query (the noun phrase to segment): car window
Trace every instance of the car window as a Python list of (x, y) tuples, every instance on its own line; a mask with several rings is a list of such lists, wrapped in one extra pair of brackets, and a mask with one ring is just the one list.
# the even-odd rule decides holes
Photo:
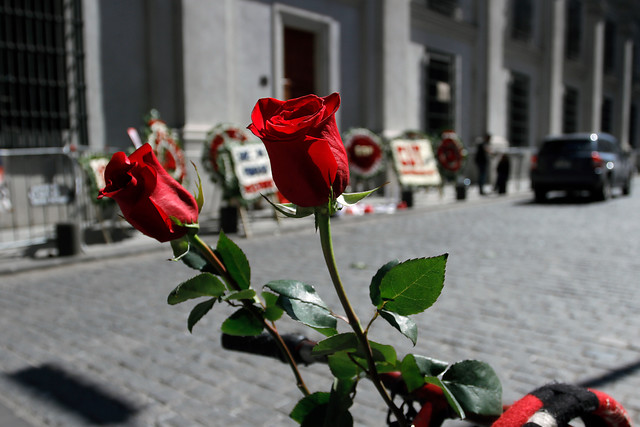
[(577, 140), (559, 140), (549, 141), (544, 144), (540, 150), (540, 154), (565, 154), (578, 152), (583, 151), (590, 151), (593, 149), (591, 140), (579, 139)]
[(609, 152), (615, 152), (615, 146), (610, 141), (602, 140), (598, 140), (598, 151)]

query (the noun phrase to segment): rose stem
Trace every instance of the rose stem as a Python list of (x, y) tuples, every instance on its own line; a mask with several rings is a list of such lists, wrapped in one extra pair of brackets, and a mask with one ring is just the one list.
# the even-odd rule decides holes
[[(297, 386), (304, 396), (311, 395), (304, 381), (292, 354), (274, 325), (270, 324), (260, 313), (258, 313), (253, 305), (247, 301), (243, 301), (244, 306), (257, 318), (260, 320), (269, 333), (275, 340), (281, 352), (287, 361), (296, 379)], [(197, 235), (190, 236), (191, 239), (201, 251), (207, 259), (221, 276), (236, 290), (240, 290), (239, 286), (231, 276), (222, 262), (210, 247)]]
[(324, 258), (337, 294), (351, 326), (357, 337), (364, 347), (370, 376), (373, 383), (387, 405), (393, 412), (401, 426), (407, 425), (404, 415), (389, 396), (380, 379), (373, 357), (371, 348), (366, 335), (362, 329), (358, 318), (347, 296), (338, 271), (331, 236), (330, 216), (324, 212), (317, 212), (316, 219), (321, 241)]

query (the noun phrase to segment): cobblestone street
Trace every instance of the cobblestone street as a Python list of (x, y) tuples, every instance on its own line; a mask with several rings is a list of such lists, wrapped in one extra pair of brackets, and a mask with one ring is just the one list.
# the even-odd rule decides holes
[[(332, 222), (335, 248), (343, 281), (360, 317), (367, 320), (371, 313), (367, 286), (378, 268), (388, 261), (449, 254), (444, 292), (433, 307), (415, 318), (420, 330), (416, 346), (381, 321), (374, 324), (371, 339), (394, 344), (400, 357), (409, 352), (451, 361), (473, 358), (489, 362), (502, 380), (505, 404), (552, 380), (579, 383), (604, 390), (624, 405), (636, 423), (640, 420), (640, 315), (640, 256), (640, 190), (627, 197), (618, 196), (602, 204), (562, 198), (535, 205), (528, 194), (427, 208), (421, 206), (390, 215), (337, 218)], [(219, 341), (219, 325), (233, 310), (217, 305), (189, 334), (185, 321), (194, 304), (166, 305), (167, 294), (180, 282), (195, 274), (181, 264), (169, 262), (170, 248), (151, 243), (137, 254), (5, 275), (0, 277), (0, 402), (34, 426), (79, 426), (99, 424), (143, 426), (263, 426), (294, 425), (287, 415), (300, 397), (287, 366), (253, 356), (222, 351)], [(275, 279), (297, 279), (314, 285), (327, 304), (339, 312), (312, 222), (307, 227), (271, 236), (233, 237), (252, 263), (252, 282), (257, 286)], [(368, 383), (361, 384), (353, 411), (357, 426), (383, 426), (386, 413), (378, 396)], [(302, 371), (311, 389), (327, 391), (330, 386), (326, 367), (313, 365)], [(280, 321), (280, 332), (307, 332), (292, 321)], [(50, 384), (67, 384), (53, 394)], [(205, 239), (215, 245), (214, 234)]]

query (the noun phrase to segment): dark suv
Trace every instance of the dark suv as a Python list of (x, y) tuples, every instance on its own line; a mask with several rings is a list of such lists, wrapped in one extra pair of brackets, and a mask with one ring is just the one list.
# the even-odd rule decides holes
[(617, 187), (622, 189), (622, 193), (626, 195), (630, 194), (633, 169), (629, 155), (622, 152), (616, 138), (606, 133), (575, 133), (558, 136), (547, 137), (543, 142), (537, 154), (532, 157), (531, 171), (530, 178), (536, 201), (541, 202), (545, 200), (548, 192), (557, 190), (566, 191), (589, 191), (592, 197), (597, 200), (605, 200), (610, 197), (612, 188)]

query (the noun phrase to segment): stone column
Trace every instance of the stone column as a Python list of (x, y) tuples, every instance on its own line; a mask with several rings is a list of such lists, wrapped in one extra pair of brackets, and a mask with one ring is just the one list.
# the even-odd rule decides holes
[(407, 108), (408, 75), (410, 32), (410, 2), (406, 0), (383, 0), (382, 5), (382, 123), (382, 129), (389, 134), (406, 130), (408, 113)]
[(542, 79), (543, 91), (541, 108), (543, 126), (541, 134), (554, 134), (561, 133), (563, 112), (562, 108), (564, 88), (563, 83), (564, 59), (566, 0), (550, 0), (549, 3), (539, 3), (546, 5), (545, 14), (546, 18), (550, 24), (548, 33), (544, 35), (544, 54)]
[(632, 35), (628, 32), (623, 31), (621, 34), (623, 41), (619, 44), (620, 68), (618, 72), (620, 84), (618, 86), (617, 96), (618, 102), (617, 111), (614, 126), (623, 148), (630, 148), (630, 137), (629, 133), (630, 115), (632, 92), (633, 52), (633, 42)]
[(486, 37), (486, 96), (485, 100), (486, 118), (486, 131), (493, 135), (506, 136), (507, 132), (507, 88), (509, 76), (508, 71), (504, 69), (504, 42), (506, 22), (506, 0), (486, 0), (486, 21), (485, 25)]
[(587, 3), (587, 9), (585, 27), (584, 54), (585, 54), (587, 74), (585, 92), (583, 99), (584, 123), (585, 130), (592, 131), (599, 131), (601, 128), (601, 110), (603, 95), (603, 75), (604, 53), (604, 35), (605, 29), (604, 12), (600, 3), (596, 2)]

